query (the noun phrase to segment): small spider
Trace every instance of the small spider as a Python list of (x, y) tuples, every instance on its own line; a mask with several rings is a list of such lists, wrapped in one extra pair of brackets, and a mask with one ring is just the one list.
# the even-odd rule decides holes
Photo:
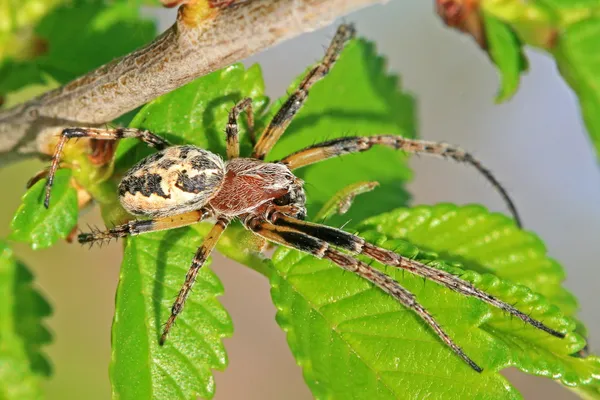
[(344, 137), (317, 144), (292, 154), (276, 162), (263, 162), (264, 158), (284, 132), (307, 98), (310, 87), (329, 72), (346, 43), (355, 35), (354, 26), (345, 24), (339, 27), (322, 61), (310, 70), (297, 89), (281, 107), (255, 145), (251, 158), (239, 158), (238, 115), (245, 110), (251, 133), (253, 128), (252, 99), (246, 98), (237, 103), (230, 112), (226, 128), (228, 161), (208, 151), (191, 145), (174, 146), (149, 131), (127, 128), (110, 129), (88, 128), (65, 128), (57, 146), (47, 180), (45, 206), (49, 205), (51, 188), (63, 146), (71, 138), (91, 138), (101, 140), (113, 140), (134, 137), (159, 150), (139, 162), (126, 173), (119, 186), (120, 200), (124, 208), (132, 214), (152, 218), (132, 221), (103, 232), (81, 233), (78, 238), (80, 243), (89, 243), (185, 226), (210, 218), (217, 219), (215, 224), (196, 253), (183, 285), (173, 305), (159, 343), (164, 343), (175, 320), (182, 310), (198, 273), (223, 232), (233, 219), (238, 218), (248, 230), (271, 242), (305, 252), (322, 259), (328, 259), (345, 270), (350, 271), (369, 281), (419, 315), (452, 350), (477, 372), (483, 371), (446, 333), (429, 312), (417, 302), (415, 296), (386, 274), (357, 259), (356, 255), (365, 255), (385, 265), (401, 268), (435, 282), (461, 294), (474, 297), (503, 310), (554, 336), (563, 338), (564, 334), (556, 331), (456, 276), (376, 246), (355, 235), (327, 226), (304, 221), (306, 214), (303, 182), (291, 172), (298, 168), (341, 155), (366, 151), (377, 145), (413, 153), (438, 155), (470, 164), (480, 171), (501, 193), (519, 224), (515, 208), (506, 192), (486, 168), (465, 151), (446, 144), (409, 139), (394, 135), (380, 135), (360, 137)]

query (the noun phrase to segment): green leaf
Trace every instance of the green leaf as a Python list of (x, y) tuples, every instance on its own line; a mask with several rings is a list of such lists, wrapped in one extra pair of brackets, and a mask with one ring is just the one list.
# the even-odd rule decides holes
[(33, 278), (31, 274), (23, 264), (14, 259), (12, 251), (3, 240), (0, 244), (0, 291), (3, 295), (0, 305), (0, 398), (4, 400), (31, 399), (43, 399), (42, 392), (40, 385), (41, 377), (50, 375), (50, 365), (46, 358), (40, 352), (40, 347), (50, 342), (52, 336), (41, 323), (42, 318), (50, 315), (51, 309), (49, 305), (32, 285)]
[[(573, 316), (578, 308), (577, 300), (562, 285), (566, 277), (565, 271), (556, 260), (548, 257), (546, 248), (540, 238), (530, 232), (520, 230), (510, 219), (500, 214), (486, 212), (483, 207), (474, 205), (462, 207), (450, 204), (439, 204), (434, 207), (420, 206), (409, 209), (401, 209), (365, 220), (362, 226), (369, 227), (393, 238), (406, 240), (422, 249), (436, 251), (443, 259), (459, 262), (468, 269), (481, 273), (491, 273), (500, 277), (525, 286), (543, 295), (553, 304), (560, 306), (561, 310), (569, 316)], [(462, 233), (456, 235), (456, 230)]]
[[(411, 138), (416, 136), (416, 112), (413, 98), (400, 90), (399, 78), (386, 73), (384, 58), (378, 55), (373, 44), (363, 40), (355, 40), (348, 44), (330, 73), (313, 87), (305, 104), (268, 157), (268, 161), (279, 159), (291, 153), (319, 142), (338, 137), (381, 134), (396, 134)], [(381, 185), (371, 192), (357, 197), (353, 206), (347, 214), (332, 217), (330, 224), (339, 225), (351, 221), (348, 226), (352, 226), (366, 217), (405, 205), (409, 198), (404, 185), (412, 176), (405, 154), (388, 148), (374, 148), (367, 152), (335, 158), (298, 170), (297, 175), (306, 181), (307, 205), (309, 218), (316, 215), (326, 202), (345, 187), (363, 181), (377, 181)], [(276, 111), (287, 96), (279, 100), (263, 120), (263, 125)], [(294, 90), (302, 76), (290, 88), (289, 92)]]
[(21, 88), (27, 84), (40, 82), (44, 73), (61, 83), (65, 83), (120, 56), (124, 55), (149, 42), (155, 35), (154, 22), (140, 18), (138, 6), (127, 2), (115, 2), (111, 4), (98, 0), (90, 1), (78, 0), (70, 4), (66, 4), (55, 8), (41, 19), (34, 30), (34, 36), (39, 43), (43, 43), (35, 57), (27, 61), (12, 59), (1, 68), (11, 73), (0, 75), (0, 95)]
[[(160, 97), (143, 107), (133, 120), (130, 126), (142, 129), (147, 129), (167, 139), (173, 144), (193, 144), (219, 154), (224, 157), (226, 153), (226, 139), (224, 131), (227, 123), (228, 113), (233, 106), (244, 97), (252, 97), (255, 114), (260, 115), (267, 103), (267, 99), (264, 95), (264, 85), (259, 65), (254, 65), (247, 70), (240, 64), (235, 64), (219, 71), (209, 74), (190, 83), (177, 90)], [(149, 147), (135, 139), (121, 140), (118, 150), (116, 168), (119, 172), (125, 170), (142, 158), (153, 152)], [(247, 155), (252, 151), (248, 134), (245, 128), (245, 116), (241, 117), (240, 139), (241, 153)]]
[(528, 66), (527, 60), (523, 52), (522, 44), (514, 32), (506, 25), (496, 18), (485, 13), (483, 13), (489, 55), (498, 69), (501, 76), (501, 84), (495, 101), (499, 103), (505, 101), (512, 97), (517, 90), (519, 85), (521, 73), (527, 70)]
[[(507, 1), (490, 1), (482, 2), (482, 12), (486, 19), (486, 24), (491, 33), (490, 42), (492, 57), (503, 73), (503, 87), (500, 94), (511, 93), (516, 83), (519, 67), (520, 50), (519, 45), (523, 43), (546, 50), (555, 58), (561, 75), (577, 94), (585, 123), (598, 157), (600, 156), (600, 63), (594, 55), (598, 53), (600, 40), (600, 3), (596, 0), (557, 0), (531, 1), (509, 0)], [(497, 45), (502, 40), (503, 46)]]
[[(400, 209), (386, 215), (374, 217), (365, 221), (363, 226), (372, 228), (393, 238), (407, 240), (423, 249), (433, 249), (445, 259), (459, 262), (469, 269), (482, 273), (492, 273), (499, 277), (525, 286), (533, 291), (543, 295), (552, 304), (559, 306), (563, 314), (573, 317), (578, 309), (577, 299), (561, 285), (566, 278), (564, 269), (555, 260), (547, 257), (547, 250), (540, 238), (532, 233), (519, 230), (511, 220), (500, 214), (488, 213), (480, 206), (459, 207), (449, 204), (441, 204), (434, 207), (419, 206), (410, 210)], [(557, 365), (555, 370), (548, 368), (546, 349), (534, 346), (513, 335), (508, 329), (504, 334), (504, 340), (512, 340), (513, 344), (527, 350), (519, 360), (519, 368), (529, 373), (549, 377), (560, 378), (565, 385), (578, 387), (582, 390), (600, 390), (600, 377), (588, 382), (589, 375), (583, 378), (573, 371), (591, 365), (599, 365), (597, 359), (592, 359), (586, 364), (572, 364), (573, 359), (569, 357), (567, 365)], [(488, 324), (505, 331), (505, 317), (500, 311), (493, 309), (493, 317)], [(574, 331), (584, 335), (586, 327), (578, 326)], [(598, 370), (595, 366), (594, 373), (598, 375)], [(461, 234), (452, 234), (456, 231)]]
[(222, 338), (231, 336), (233, 328), (231, 319), (216, 298), (223, 293), (222, 285), (214, 273), (205, 265), (199, 273), (194, 288), (165, 345), (159, 347), (158, 340), (164, 323), (168, 318), (173, 301), (183, 283), (194, 254), (202, 239), (198, 232), (189, 228), (149, 234), (127, 240), (118, 289), (112, 339), (113, 352), (110, 373), (114, 396), (120, 399), (175, 399), (212, 398), (215, 390), (215, 384), (211, 369), (223, 370), (228, 363)]
[[(215, 387), (211, 369), (225, 369), (228, 360), (220, 339), (232, 335), (232, 322), (216, 299), (223, 289), (219, 281), (207, 266), (203, 267), (184, 311), (179, 317), (166, 345), (162, 349), (158, 345), (159, 330), (168, 317), (172, 302), (182, 284), (197, 247), (201, 244), (201, 235), (196, 231), (184, 228), (163, 233), (149, 234), (128, 241), (119, 284), (113, 334), (113, 359), (111, 365), (111, 380), (114, 392), (121, 400), (147, 398), (189, 399), (197, 397), (210, 398), (214, 395)], [(191, 143), (221, 154), (225, 154), (225, 128), (229, 110), (238, 101), (247, 96), (254, 98), (255, 110), (261, 110), (266, 101), (263, 96), (264, 86), (258, 66), (246, 70), (240, 63), (199, 79), (146, 105), (133, 120), (132, 124), (164, 136), (173, 143)], [(135, 140), (123, 140), (118, 149), (117, 170), (123, 170), (153, 150)], [(233, 234), (240, 231), (234, 227), (218, 246), (241, 261), (261, 263), (257, 256), (245, 253), (236, 246), (241, 242), (232, 242)], [(250, 151), (249, 140), (244, 129), (241, 140), (246, 153)], [(196, 228), (202, 230), (203, 223)]]
[(49, 247), (58, 240), (66, 238), (76, 225), (78, 213), (77, 195), (76, 190), (70, 185), (71, 171), (66, 169), (58, 170), (54, 182), (50, 207), (46, 209), (43, 204), (43, 199), (45, 192), (45, 178), (39, 181), (25, 193), (12, 221), (10, 239), (30, 244), (33, 249), (40, 249)]
[[(549, 258), (543, 242), (535, 234), (518, 229), (510, 219), (500, 214), (489, 213), (481, 206), (458, 207), (450, 204), (441, 204), (434, 207), (419, 206), (410, 210), (400, 209), (388, 214), (365, 220), (363, 227), (370, 227), (393, 238), (407, 240), (411, 243), (425, 249), (433, 249), (445, 259), (460, 263), (469, 269), (481, 273), (491, 273), (499, 277), (525, 286), (542, 295), (552, 304), (558, 306), (564, 315), (574, 317), (578, 308), (577, 299), (561, 285), (566, 278), (564, 270), (556, 260)], [(556, 371), (546, 370), (547, 365), (529, 365), (547, 360), (536, 360), (540, 353), (544, 353), (545, 349), (522, 343), (523, 348), (528, 350), (527, 355), (520, 360), (522, 369), (543, 376), (561, 376), (565, 384), (569, 385), (574, 378), (567, 376), (572, 372), (561, 367)], [(493, 310), (493, 317), (488, 324), (504, 327), (505, 315), (497, 310)], [(575, 332), (585, 332), (585, 328), (577, 327)], [(512, 336), (510, 331), (506, 331), (505, 336)], [(511, 338), (518, 344), (520, 339)], [(599, 385), (600, 381), (596, 380), (594, 384)], [(573, 353), (581, 349), (577, 347)], [(577, 385), (584, 383), (582, 379)]]
[[(583, 348), (585, 340), (575, 332), (576, 322), (564, 314), (544, 297), (517, 283), (504, 279), (501, 270), (508, 277), (530, 282), (532, 278), (524, 275), (537, 275), (537, 289), (564, 294), (553, 299), (571, 298), (563, 289), (555, 287), (557, 273), (562, 280), (562, 270), (542, 253), (540, 241), (532, 235), (517, 230), (511, 220), (498, 214), (491, 214), (479, 207), (441, 206), (398, 210), (369, 219), (358, 228), (361, 235), (371, 242), (457, 275), (558, 330), (570, 332), (564, 340), (552, 337), (475, 299), (462, 296), (434, 283), (390, 267), (384, 270), (413, 293), (475, 361), (485, 368), (483, 374), (477, 374), (443, 344), (429, 327), (383, 292), (356, 276), (344, 272), (330, 263), (287, 249), (278, 249), (273, 258), (275, 270), (271, 278), (273, 300), (278, 309), (277, 321), (287, 333), (290, 346), (316, 398), (421, 398), (425, 392), (432, 398), (457, 398), (508, 399), (521, 397), (498, 372), (513, 365), (531, 374), (547, 376), (583, 390), (598, 384), (600, 377), (600, 360), (594, 356), (586, 359), (569, 356)], [(439, 254), (421, 251), (413, 243)], [(474, 270), (463, 270), (457, 260), (464, 261), (464, 266)]]
[(571, 25), (561, 33), (560, 40), (557, 47), (553, 52), (556, 58), (560, 72), (570, 86), (577, 94), (584, 120), (592, 142), (596, 149), (597, 157), (600, 157), (600, 61), (594, 55), (600, 51), (600, 18), (591, 18)]

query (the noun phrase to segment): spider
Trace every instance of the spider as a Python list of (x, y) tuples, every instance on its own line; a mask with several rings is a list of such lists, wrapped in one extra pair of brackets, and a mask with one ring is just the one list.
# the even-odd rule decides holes
[(119, 185), (119, 197), (124, 208), (133, 215), (151, 218), (131, 221), (102, 232), (81, 233), (78, 237), (79, 243), (90, 243), (190, 225), (211, 218), (216, 222), (195, 254), (183, 285), (173, 305), (159, 341), (163, 345), (177, 317), (182, 311), (199, 271), (227, 226), (236, 218), (250, 231), (272, 243), (289, 247), (331, 262), (369, 281), (417, 314), (451, 350), (477, 372), (483, 371), (449, 336), (430, 313), (418, 302), (415, 296), (386, 274), (357, 259), (356, 255), (364, 255), (385, 265), (400, 268), (435, 282), (464, 295), (472, 296), (513, 315), (527, 323), (556, 337), (563, 338), (564, 334), (554, 330), (456, 276), (376, 246), (355, 235), (324, 225), (304, 221), (306, 214), (303, 182), (293, 174), (293, 170), (334, 157), (368, 150), (377, 145), (413, 153), (431, 154), (449, 158), (472, 165), (488, 179), (504, 198), (518, 223), (519, 219), (511, 199), (492, 174), (467, 152), (446, 144), (409, 139), (394, 135), (382, 135), (339, 138), (314, 145), (294, 153), (276, 162), (263, 161), (307, 99), (309, 89), (329, 72), (345, 45), (355, 34), (354, 26), (344, 23), (338, 29), (321, 62), (312, 68), (276, 114), (254, 146), (252, 158), (239, 157), (238, 118), (242, 112), (246, 112), (249, 129), (253, 130), (252, 99), (244, 98), (231, 109), (226, 127), (227, 161), (206, 150), (190, 145), (170, 146), (168, 142), (149, 131), (129, 128), (104, 129), (96, 128), (68, 128), (63, 130), (49, 170), (44, 203), (48, 208), (53, 180), (64, 144), (71, 138), (91, 138), (101, 140), (115, 140), (134, 137), (159, 150), (139, 162), (126, 173)]

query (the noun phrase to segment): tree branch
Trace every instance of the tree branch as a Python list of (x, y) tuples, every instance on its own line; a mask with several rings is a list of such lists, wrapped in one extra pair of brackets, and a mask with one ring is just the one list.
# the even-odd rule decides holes
[(145, 47), (105, 65), (59, 88), (18, 106), (0, 113), (0, 165), (25, 157), (51, 153), (58, 130), (66, 126), (103, 124), (163, 94), (171, 91), (201, 76), (238, 61), (285, 40), (329, 24), (336, 18), (367, 5), (383, 2), (387, 0), (192, 0), (179, 8), (176, 22), (165, 32)]

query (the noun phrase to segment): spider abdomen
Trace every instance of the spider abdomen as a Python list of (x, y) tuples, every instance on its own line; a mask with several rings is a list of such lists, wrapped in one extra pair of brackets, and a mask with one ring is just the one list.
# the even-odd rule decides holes
[(194, 146), (173, 146), (149, 156), (142, 160), (129, 170), (122, 180), (119, 186), (120, 201), (124, 208), (129, 212), (135, 215), (143, 215), (155, 217), (173, 215), (199, 209), (207, 203), (219, 190), (224, 179), (225, 167), (223, 160), (217, 155)]

